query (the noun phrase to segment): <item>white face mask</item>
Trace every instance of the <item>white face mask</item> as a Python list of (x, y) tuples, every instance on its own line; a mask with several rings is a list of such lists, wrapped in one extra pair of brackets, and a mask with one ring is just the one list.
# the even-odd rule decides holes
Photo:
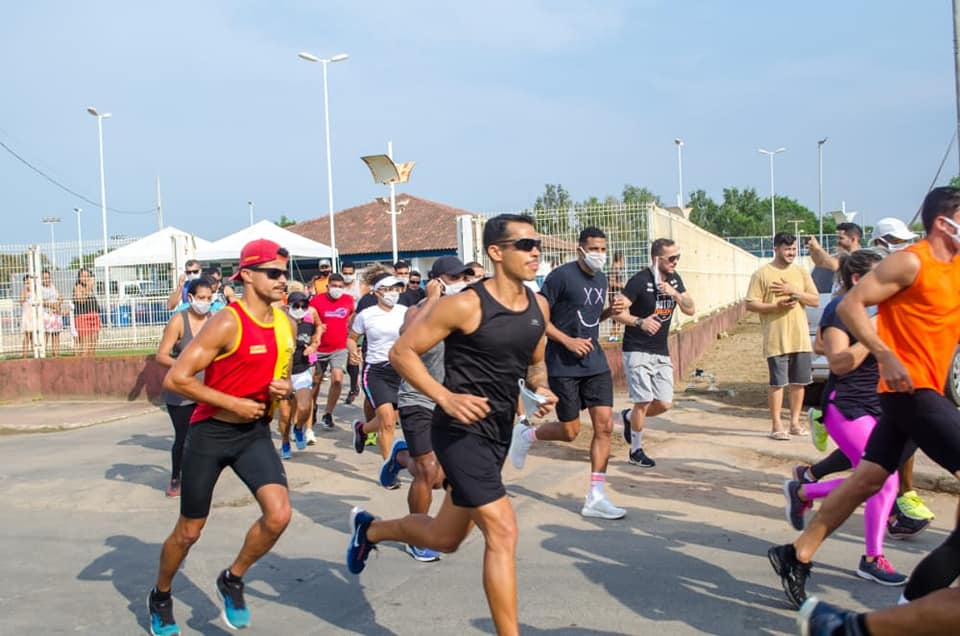
[(345, 292), (344, 288), (334, 287), (329, 287), (327, 292), (331, 299), (336, 300), (343, 296)]
[(607, 255), (603, 253), (587, 252), (581, 248), (577, 248), (583, 256), (586, 263), (595, 273), (603, 269), (607, 261)]
[(195, 280), (200, 278), (201, 274), (199, 273), (188, 273), (185, 280), (190, 281)]
[(203, 301), (190, 298), (189, 302), (190, 306), (196, 314), (205, 315), (210, 312), (211, 302), (209, 301)]
[(955, 243), (960, 244), (960, 226), (950, 218), (944, 216), (943, 218), (955, 231), (955, 233), (948, 235), (953, 239)]
[(459, 281), (461, 282), (447, 284), (440, 278), (441, 285), (442, 284), (444, 289), (443, 294), (446, 295), (452, 295), (458, 293), (464, 289), (469, 284), (465, 281)]
[(296, 320), (300, 320), (306, 315), (307, 311), (306, 309), (290, 309), (289, 312), (290, 316)]
[(353, 283), (355, 279), (355, 275), (353, 274), (342, 274), (345, 284), (349, 284)]
[(395, 306), (399, 299), (400, 293), (396, 291), (388, 291), (383, 293), (381, 299), (384, 305), (391, 308)]

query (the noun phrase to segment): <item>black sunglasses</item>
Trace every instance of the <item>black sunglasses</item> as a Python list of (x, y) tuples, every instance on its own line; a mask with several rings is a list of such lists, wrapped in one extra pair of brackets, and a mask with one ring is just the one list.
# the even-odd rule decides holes
[(268, 267), (245, 267), (249, 270), (264, 273), (270, 280), (277, 280), (287, 275), (287, 271), (285, 269)]
[(542, 239), (523, 238), (518, 239), (499, 241), (495, 244), (502, 245), (512, 245), (517, 251), (529, 252), (536, 248), (536, 249), (540, 249), (542, 244)]
[(290, 305), (291, 310), (292, 309), (304, 309), (304, 310), (308, 309), (309, 305), (309, 303), (303, 302), (299, 302)]
[(201, 273), (201, 270), (197, 269), (198, 270), (185, 270), (185, 273), (190, 274), (197, 274)]
[(658, 258), (662, 258), (668, 261), (669, 263), (674, 264), (678, 262), (680, 258), (680, 254), (677, 254), (672, 256), (666, 257), (661, 256)]

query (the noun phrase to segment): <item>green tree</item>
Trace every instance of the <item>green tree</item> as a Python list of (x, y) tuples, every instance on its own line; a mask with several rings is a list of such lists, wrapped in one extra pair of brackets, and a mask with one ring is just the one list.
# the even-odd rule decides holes
[(948, 186), (958, 188), (960, 188), (960, 176), (955, 176), (950, 179)]
[(283, 228), (291, 226), (297, 224), (297, 220), (289, 218), (284, 214), (281, 214), (280, 219), (276, 223), (279, 227)]
[(567, 191), (559, 184), (546, 184), (544, 193), (536, 199), (533, 212), (537, 230), (544, 235), (560, 235), (565, 234), (569, 231), (571, 223), (570, 212), (572, 201)]

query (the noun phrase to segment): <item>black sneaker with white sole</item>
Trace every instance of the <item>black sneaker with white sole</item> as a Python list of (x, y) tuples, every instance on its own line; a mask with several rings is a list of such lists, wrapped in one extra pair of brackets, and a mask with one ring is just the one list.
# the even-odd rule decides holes
[(321, 419), (321, 425), (322, 429), (327, 430), (332, 430), (335, 426), (332, 417), (331, 413), (325, 413)]
[(363, 453), (367, 435), (363, 431), (364, 422), (361, 420), (356, 420), (353, 425), (353, 445), (356, 453), (361, 454)]
[(896, 506), (894, 506), (895, 514), (887, 521), (887, 536), (893, 539), (902, 540), (915, 536), (924, 530), (929, 526), (930, 521), (925, 519), (921, 520), (912, 518), (902, 514)]
[(788, 600), (795, 609), (799, 609), (807, 597), (805, 589), (805, 584), (811, 573), (811, 564), (805, 564), (797, 561), (795, 548), (791, 543), (770, 548), (767, 553), (769, 561), (777, 575), (780, 576), (783, 589)]
[(630, 419), (632, 408), (628, 408), (621, 411), (621, 415), (623, 423), (623, 436), (627, 444), (631, 444), (632, 434)]
[(645, 454), (642, 448), (636, 450), (631, 452), (629, 456), (629, 463), (643, 468), (651, 468), (656, 466), (656, 462)]

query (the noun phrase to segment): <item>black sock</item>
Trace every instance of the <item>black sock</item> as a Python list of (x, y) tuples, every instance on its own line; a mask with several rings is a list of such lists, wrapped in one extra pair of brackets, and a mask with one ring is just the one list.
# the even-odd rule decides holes
[(869, 636), (869, 632), (866, 623), (866, 614), (861, 614), (856, 615), (856, 620), (857, 628), (861, 631), (855, 636)]
[(171, 597), (171, 590), (164, 592), (159, 591), (155, 586), (151, 593), (152, 599), (161, 602), (168, 601)]
[(242, 577), (233, 574), (228, 567), (225, 571), (224, 577), (227, 582), (234, 583), (242, 583)]

